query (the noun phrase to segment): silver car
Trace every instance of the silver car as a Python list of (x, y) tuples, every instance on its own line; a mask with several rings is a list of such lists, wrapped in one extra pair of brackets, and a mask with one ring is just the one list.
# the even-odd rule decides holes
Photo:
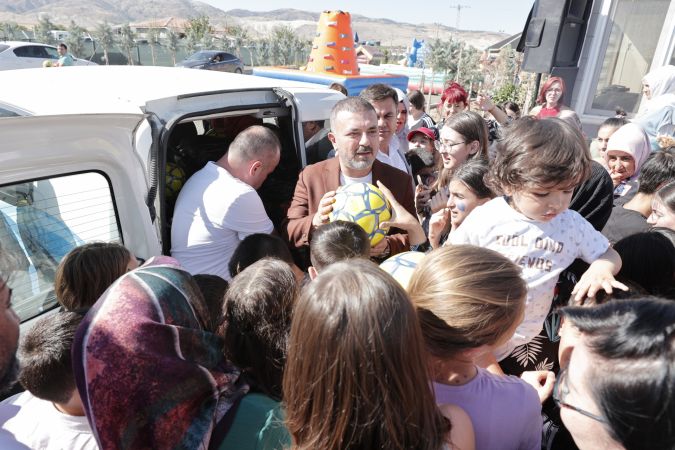
[[(6, 70), (43, 67), (43, 63), (47, 61), (56, 62), (60, 58), (56, 47), (44, 44), (31, 42), (11, 41), (0, 41), (0, 70)], [(95, 65), (97, 64), (86, 60), (73, 57), (74, 65), (80, 66), (85, 65)]]
[(230, 72), (241, 74), (244, 68), (242, 61), (237, 57), (229, 53), (215, 50), (204, 50), (193, 54), (181, 62), (176, 64), (176, 67), (181, 67), (219, 71)]

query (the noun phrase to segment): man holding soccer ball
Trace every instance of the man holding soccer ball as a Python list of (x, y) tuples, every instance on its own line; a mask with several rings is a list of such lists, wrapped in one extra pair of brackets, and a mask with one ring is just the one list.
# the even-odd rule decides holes
[[(352, 183), (367, 183), (375, 185), (379, 181), (390, 190), (394, 198), (408, 211), (414, 215), (414, 195), (410, 176), (402, 171), (376, 160), (379, 146), (378, 119), (374, 108), (368, 101), (358, 97), (349, 97), (337, 103), (332, 110), (330, 119), (331, 131), (328, 136), (336, 151), (337, 157), (308, 166), (300, 173), (293, 199), (283, 226), (283, 232), (292, 246), (301, 249), (308, 246), (313, 230), (329, 221), (329, 215), (333, 208), (335, 192), (340, 186)], [(390, 255), (409, 250), (409, 242), (407, 234), (395, 233), (391, 231), (389, 235), (371, 248), (371, 257), (384, 258)]]

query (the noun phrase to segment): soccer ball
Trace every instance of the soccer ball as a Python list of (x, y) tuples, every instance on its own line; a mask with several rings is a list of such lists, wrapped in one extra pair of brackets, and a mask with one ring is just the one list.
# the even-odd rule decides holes
[(380, 264), (380, 268), (391, 275), (403, 288), (407, 290), (408, 285), (413, 274), (417, 266), (426, 253), (411, 251), (395, 254)]
[(174, 163), (170, 162), (166, 164), (165, 179), (165, 197), (172, 199), (176, 198), (185, 181), (185, 171), (181, 167)]
[(380, 223), (391, 218), (390, 206), (384, 194), (376, 186), (366, 183), (353, 183), (339, 187), (336, 191), (335, 200), (329, 218), (330, 222), (341, 220), (353, 222), (361, 226), (368, 235), (372, 246), (377, 245), (386, 235), (387, 231), (380, 228)]

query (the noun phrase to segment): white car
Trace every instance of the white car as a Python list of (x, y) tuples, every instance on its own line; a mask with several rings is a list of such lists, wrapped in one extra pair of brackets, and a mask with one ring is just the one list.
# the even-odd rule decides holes
[[(15, 41), (0, 41), (0, 70), (22, 69), (43, 67), (43, 63), (47, 60), (55, 62), (60, 58), (56, 47), (49, 45), (39, 43)], [(88, 65), (95, 65), (97, 64), (83, 59), (73, 58), (74, 64), (79, 66)]]

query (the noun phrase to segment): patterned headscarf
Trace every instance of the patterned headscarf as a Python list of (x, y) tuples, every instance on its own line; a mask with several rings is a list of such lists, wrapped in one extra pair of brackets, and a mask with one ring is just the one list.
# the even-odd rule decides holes
[(239, 382), (239, 372), (225, 362), (220, 338), (204, 329), (208, 319), (206, 306), (199, 290), (189, 274), (180, 268), (173, 258), (160, 257), (118, 279), (102, 296), (86, 316), (77, 332), (73, 348), (73, 363), (77, 385), (87, 416), (101, 449), (207, 449), (215, 425), (248, 388)]

